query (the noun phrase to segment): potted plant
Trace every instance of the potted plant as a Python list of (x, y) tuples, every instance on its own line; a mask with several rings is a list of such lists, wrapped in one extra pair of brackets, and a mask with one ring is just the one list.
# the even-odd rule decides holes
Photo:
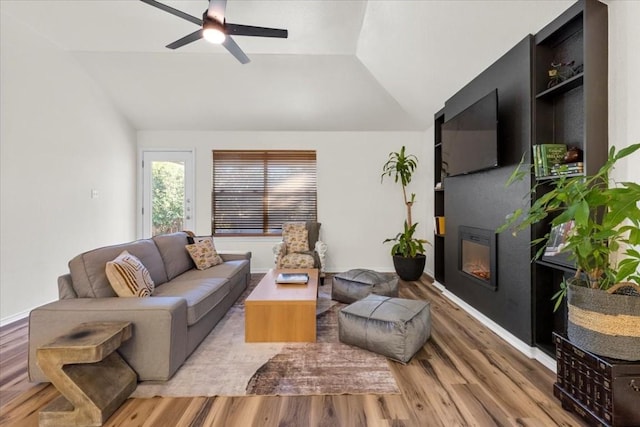
[[(507, 220), (497, 231), (511, 229), (514, 233), (523, 230), (547, 218), (551, 219), (550, 224), (554, 227), (571, 222), (571, 226), (560, 251), (568, 253), (576, 268), (575, 276), (562, 282), (559, 290), (553, 297), (556, 301), (554, 311), (558, 308), (564, 297), (568, 297), (568, 316), (567, 331), (569, 340), (584, 349), (603, 356), (628, 360), (640, 360), (640, 253), (636, 247), (640, 242), (640, 185), (632, 182), (614, 183), (609, 176), (617, 161), (630, 155), (640, 149), (640, 144), (635, 144), (616, 152), (615, 146), (610, 149), (607, 161), (595, 174), (586, 176), (560, 176), (554, 180), (548, 191), (540, 196), (526, 209), (518, 209), (507, 216)], [(548, 243), (550, 232), (541, 238), (533, 241), (533, 245), (541, 245), (534, 258), (541, 258)], [(529, 172), (523, 170), (521, 162), (509, 179), (507, 185)], [(532, 192), (539, 188), (535, 185)]]
[(391, 152), (387, 161), (383, 166), (383, 172), (381, 176), (381, 183), (385, 176), (393, 177), (394, 181), (401, 184), (403, 199), (407, 214), (403, 231), (399, 233), (393, 238), (384, 239), (384, 243), (395, 242), (391, 251), (396, 272), (401, 279), (409, 281), (418, 280), (424, 271), (426, 260), (424, 244), (429, 242), (423, 239), (415, 238), (414, 234), (418, 223), (412, 223), (412, 207), (415, 201), (415, 193), (411, 194), (410, 198), (407, 197), (406, 187), (411, 181), (412, 176), (417, 166), (417, 157), (411, 154), (407, 154), (404, 145), (399, 152)]

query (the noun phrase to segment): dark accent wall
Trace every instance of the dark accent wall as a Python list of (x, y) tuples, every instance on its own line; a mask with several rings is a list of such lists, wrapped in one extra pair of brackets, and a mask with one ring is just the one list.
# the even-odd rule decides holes
[(531, 281), (531, 232), (520, 233), (515, 237), (509, 232), (497, 235), (497, 291), (478, 285), (458, 271), (458, 226), (468, 226), (494, 230), (502, 224), (506, 215), (528, 201), (527, 194), (531, 187), (530, 177), (507, 188), (505, 183), (525, 152), (529, 158), (532, 131), (531, 124), (532, 89), (531, 84), (533, 38), (529, 35), (447, 101), (444, 108), (445, 122), (494, 89), (498, 89), (499, 151), (499, 168), (472, 174), (444, 179), (446, 220), (445, 253), (445, 266), (446, 288), (526, 343), (532, 344)]

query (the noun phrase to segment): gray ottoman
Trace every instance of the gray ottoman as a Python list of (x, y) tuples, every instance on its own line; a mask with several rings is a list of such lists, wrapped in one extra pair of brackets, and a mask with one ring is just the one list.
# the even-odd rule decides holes
[(413, 356), (424, 344), (430, 336), (431, 328), (430, 304), (425, 301), (394, 298), (371, 294), (363, 299), (343, 308), (339, 313), (338, 325), (339, 329), (339, 340), (344, 343), (360, 347), (404, 363), (408, 362)]
[(371, 270), (361, 269), (354, 269), (346, 272), (337, 274), (333, 276), (332, 294), (331, 299), (345, 303), (351, 303), (359, 300), (372, 293), (374, 294), (394, 297), (398, 297), (398, 278), (382, 274)]

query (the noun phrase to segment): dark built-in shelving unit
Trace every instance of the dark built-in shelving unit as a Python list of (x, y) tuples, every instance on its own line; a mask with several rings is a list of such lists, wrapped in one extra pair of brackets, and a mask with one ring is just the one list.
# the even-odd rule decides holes
[[(437, 222), (437, 218), (445, 216), (444, 201), (445, 190), (444, 187), (444, 176), (442, 168), (442, 126), (444, 123), (444, 109), (442, 109), (434, 115), (434, 184), (436, 187), (434, 190), (434, 217)], [(434, 279), (441, 284), (445, 283), (444, 273), (445, 269), (444, 258), (444, 234), (438, 233), (437, 227), (434, 227), (434, 237), (433, 241), (434, 259)]]
[[(608, 27), (607, 6), (596, 0), (583, 0), (574, 5), (535, 35), (533, 87), (534, 94), (533, 117), (533, 144), (561, 143), (580, 148), (583, 154), (584, 174), (593, 174), (605, 163), (608, 149), (608, 94), (607, 90), (608, 78)], [(558, 289), (562, 280), (575, 274), (575, 269), (565, 263), (554, 263), (552, 259), (545, 258), (534, 263), (532, 271), (533, 335), (534, 344), (550, 355), (555, 356), (553, 332), (564, 334), (566, 330), (566, 305), (554, 312), (551, 298)], [(550, 88), (548, 72), (552, 62), (572, 62), (577, 66), (582, 65), (582, 70), (574, 76)], [(534, 199), (541, 196), (554, 185), (554, 180), (546, 178), (537, 180), (538, 187)], [(551, 230), (548, 222), (535, 225), (532, 230), (532, 240), (543, 236)]]
[[(596, 0), (580, 0), (535, 35), (531, 51), (533, 68), (531, 77), (525, 77), (532, 91), (530, 98), (526, 102), (531, 102), (531, 145), (561, 143), (580, 148), (583, 154), (584, 174), (593, 174), (605, 163), (608, 149), (608, 14), (606, 5)], [(531, 343), (555, 358), (553, 332), (564, 334), (566, 330), (566, 306), (554, 312), (554, 302), (551, 298), (558, 290), (563, 279), (574, 275), (576, 270), (565, 262), (556, 262), (546, 257), (532, 264), (531, 273)], [(445, 188), (441, 150), (442, 136), (441, 130), (445, 118), (444, 109), (434, 114), (434, 184), (441, 183), (442, 187), (434, 189), (434, 217), (445, 216)], [(436, 281), (448, 287), (445, 275), (445, 237), (434, 233), (434, 274)], [(549, 71), (552, 62), (572, 62), (577, 66), (581, 66), (577, 74), (549, 88)], [(537, 179), (532, 174), (531, 183), (537, 186), (533, 201), (554, 186), (553, 177)], [(550, 231), (550, 220), (531, 227), (531, 240), (540, 238)], [(511, 141), (501, 141), (502, 150), (512, 151), (520, 147), (505, 147)], [(531, 248), (532, 259), (539, 248)]]

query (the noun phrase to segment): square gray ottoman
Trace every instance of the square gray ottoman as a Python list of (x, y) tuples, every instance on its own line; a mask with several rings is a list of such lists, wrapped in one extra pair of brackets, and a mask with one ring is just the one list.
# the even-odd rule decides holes
[(430, 304), (426, 301), (387, 297), (372, 294), (342, 309), (339, 313), (338, 325), (339, 329), (339, 338), (341, 342), (363, 348), (406, 364), (424, 344), (430, 336), (431, 326)]
[(398, 278), (382, 274), (375, 271), (364, 269), (353, 269), (346, 272), (337, 274), (333, 276), (332, 294), (332, 299), (344, 303), (351, 303), (359, 300), (372, 293), (374, 294), (394, 297), (398, 297)]

